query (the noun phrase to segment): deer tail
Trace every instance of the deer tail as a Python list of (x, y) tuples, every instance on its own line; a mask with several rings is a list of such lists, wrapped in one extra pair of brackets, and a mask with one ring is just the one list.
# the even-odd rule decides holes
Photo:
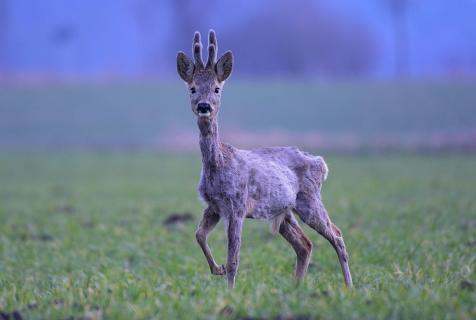
[(327, 179), (329, 170), (327, 165), (323, 158), (324, 157), (318, 156), (316, 157), (317, 167), (317, 177), (320, 183), (321, 183)]

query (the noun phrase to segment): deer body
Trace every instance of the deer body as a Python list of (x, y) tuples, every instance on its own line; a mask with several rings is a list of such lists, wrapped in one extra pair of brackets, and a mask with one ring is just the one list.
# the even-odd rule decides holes
[[(320, 196), (321, 186), (327, 176), (328, 170), (323, 158), (301, 151), (295, 147), (286, 147), (264, 148), (253, 150), (241, 150), (220, 141), (218, 131), (217, 116), (220, 105), (221, 90), (225, 81), (231, 73), (233, 59), (231, 52), (227, 52), (223, 57), (215, 62), (217, 45), (215, 33), (210, 30), (209, 39), (208, 61), (205, 67), (201, 59), (201, 44), (199, 32), (195, 33), (193, 45), (195, 64), (181, 52), (177, 55), (177, 67), (179, 75), (189, 86), (192, 110), (197, 116), (197, 122), (200, 132), (200, 146), (202, 157), (202, 170), (199, 186), (199, 193), (207, 206), (196, 233), (196, 238), (206, 257), (212, 274), (227, 275), (229, 287), (234, 287), (236, 274), (238, 269), (242, 230), (244, 218), (271, 220), (273, 232), (279, 232), (290, 243), (297, 255), (296, 273), (297, 279), (302, 279), (307, 271), (313, 245), (303, 232), (294, 216), (296, 214), (307, 224), (327, 239), (336, 250), (341, 266), (346, 285), (351, 287), (352, 281), (348, 263), (348, 257), (341, 231), (331, 222)], [(226, 266), (217, 265), (207, 244), (207, 236), (220, 220), (224, 220), (228, 238), (228, 256)]]
[[(326, 166), (322, 158), (307, 154), (294, 147), (287, 147), (265, 148), (250, 151), (237, 149), (229, 145), (222, 144), (222, 149), (226, 149), (222, 164), (204, 165), (199, 186), (199, 191), (202, 198), (208, 205), (212, 206), (220, 213), (219, 207), (225, 205), (225, 201), (243, 201), (246, 205), (246, 218), (263, 219), (271, 220), (296, 208), (297, 193), (301, 190), (319, 188), (326, 174)], [(218, 215), (222, 218), (228, 219), (226, 211)]]

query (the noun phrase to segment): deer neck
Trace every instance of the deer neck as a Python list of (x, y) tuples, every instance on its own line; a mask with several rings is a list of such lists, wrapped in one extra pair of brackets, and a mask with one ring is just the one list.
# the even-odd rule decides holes
[(223, 163), (223, 156), (221, 148), (221, 144), (219, 140), (218, 129), (218, 124), (215, 118), (207, 120), (202, 119), (198, 118), (198, 124), (200, 131), (200, 146), (202, 157), (202, 163), (204, 170), (208, 171), (212, 171)]

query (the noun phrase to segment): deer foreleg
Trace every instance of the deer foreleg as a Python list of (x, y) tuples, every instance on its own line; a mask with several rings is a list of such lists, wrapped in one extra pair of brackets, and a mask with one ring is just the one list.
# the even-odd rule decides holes
[(214, 259), (211, 251), (208, 245), (207, 240), (208, 235), (214, 228), (220, 219), (219, 215), (209, 208), (204, 211), (203, 217), (197, 229), (196, 234), (196, 238), (206, 258), (210, 268), (211, 273), (217, 275), (225, 275), (225, 269), (223, 265), (217, 265)]
[(228, 227), (228, 255), (226, 269), (227, 276), (229, 289), (234, 288), (236, 274), (238, 269), (241, 240), (242, 234), (243, 218), (237, 217), (230, 217)]

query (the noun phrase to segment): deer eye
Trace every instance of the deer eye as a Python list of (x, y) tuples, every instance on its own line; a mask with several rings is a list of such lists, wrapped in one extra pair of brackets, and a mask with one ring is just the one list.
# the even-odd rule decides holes
[(196, 93), (196, 88), (195, 87), (191, 87), (190, 90), (190, 91), (192, 94)]
[(214, 91), (215, 91), (216, 95), (217, 94), (220, 92), (220, 88), (218, 87), (216, 87)]

